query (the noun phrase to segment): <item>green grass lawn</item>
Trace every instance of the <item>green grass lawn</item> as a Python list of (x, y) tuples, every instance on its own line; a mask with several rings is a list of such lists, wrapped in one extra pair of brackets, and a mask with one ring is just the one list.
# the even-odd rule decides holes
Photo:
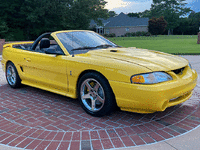
[(134, 47), (160, 51), (173, 54), (200, 54), (200, 44), (197, 44), (197, 35), (160, 35), (156, 37), (121, 37), (107, 38), (118, 45), (125, 47)]

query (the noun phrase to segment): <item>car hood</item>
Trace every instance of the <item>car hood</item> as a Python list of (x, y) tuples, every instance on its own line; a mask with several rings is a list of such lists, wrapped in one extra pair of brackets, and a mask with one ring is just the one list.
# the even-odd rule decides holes
[(148, 50), (144, 49), (132, 48), (109, 48), (107, 49), (103, 49), (99, 50), (89, 51), (90, 56), (93, 57), (100, 57), (96, 59), (100, 59), (103, 57), (109, 58), (114, 64), (114, 60), (123, 61), (124, 63), (124, 61), (142, 66), (147, 68), (151, 70), (152, 71), (168, 71), (173, 70), (184, 67), (187, 65), (188, 65), (188, 61), (185, 59), (181, 57), (165, 53), (161, 52)]

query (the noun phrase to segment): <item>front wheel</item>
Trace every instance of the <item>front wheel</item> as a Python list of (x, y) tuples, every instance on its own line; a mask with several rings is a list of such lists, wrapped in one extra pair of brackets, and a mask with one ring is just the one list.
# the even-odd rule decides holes
[(107, 80), (102, 76), (100, 74), (94, 73), (87, 73), (80, 78), (78, 85), (78, 97), (81, 105), (84, 110), (89, 114), (93, 116), (97, 116), (98, 117), (103, 116), (112, 112), (116, 106), (114, 95)]
[(18, 74), (17, 70), (15, 66), (12, 62), (8, 62), (8, 63), (6, 67), (6, 78), (9, 85), (13, 88), (17, 88), (21, 86), (21, 80)]

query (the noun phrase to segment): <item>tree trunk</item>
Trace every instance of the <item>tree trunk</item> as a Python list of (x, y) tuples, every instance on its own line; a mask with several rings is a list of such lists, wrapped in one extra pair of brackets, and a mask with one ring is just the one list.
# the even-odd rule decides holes
[(168, 29), (168, 35), (173, 35), (173, 29)]
[(170, 35), (170, 29), (168, 29), (168, 35)]

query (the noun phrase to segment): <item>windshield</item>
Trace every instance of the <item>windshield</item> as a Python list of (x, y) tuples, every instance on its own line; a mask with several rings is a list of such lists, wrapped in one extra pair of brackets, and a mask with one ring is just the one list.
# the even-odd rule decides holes
[(66, 32), (58, 33), (56, 34), (59, 39), (66, 49), (68, 50), (69, 54), (75, 53), (71, 51), (80, 50), (87, 50), (86, 52), (92, 49), (105, 48), (102, 46), (113, 47), (117, 47), (117, 45), (106, 39), (99, 35), (94, 32), (82, 31), (76, 31), (72, 32)]

